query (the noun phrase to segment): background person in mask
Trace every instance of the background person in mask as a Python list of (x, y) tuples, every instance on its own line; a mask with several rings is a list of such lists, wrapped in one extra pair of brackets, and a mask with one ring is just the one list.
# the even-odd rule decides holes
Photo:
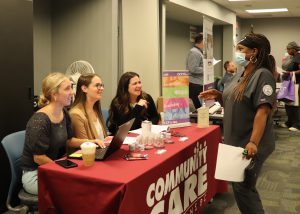
[[(296, 83), (299, 84), (300, 82), (300, 55), (299, 50), (300, 52), (300, 47), (295, 41), (288, 43), (287, 48), (287, 53), (289, 54), (289, 58), (284, 62), (283, 61), (282, 68), (287, 72), (283, 75), (283, 79), (287, 78), (288, 74), (295, 73), (296, 79)], [(300, 129), (300, 107), (298, 106), (292, 106), (285, 104), (286, 114), (287, 112), (288, 120), (284, 123), (280, 125), (283, 127), (287, 127), (291, 131), (299, 131)], [(298, 97), (300, 92), (298, 91), (294, 93), (298, 93)]]
[[(274, 57), (270, 53), (271, 49), (269, 41), (264, 35), (251, 33), (246, 35), (237, 45), (236, 58), (236, 62), (244, 67), (244, 71), (237, 73), (232, 79), (228, 85), (226, 85), (222, 97), (222, 93), (214, 89), (203, 92), (199, 95), (204, 99), (216, 99), (224, 104), (224, 118), (223, 122), (224, 132), (224, 143), (234, 146), (245, 148), (248, 152), (247, 158), (256, 157), (256, 162), (253, 175), (258, 175), (263, 163), (275, 148), (275, 141), (273, 132), (272, 107), (276, 100), (274, 71), (275, 65)], [(244, 182), (232, 183), (234, 195), (238, 206), (242, 214), (263, 214), (264, 210), (258, 193), (256, 189), (255, 185), (248, 185)], [(258, 177), (255, 176), (254, 182)]]

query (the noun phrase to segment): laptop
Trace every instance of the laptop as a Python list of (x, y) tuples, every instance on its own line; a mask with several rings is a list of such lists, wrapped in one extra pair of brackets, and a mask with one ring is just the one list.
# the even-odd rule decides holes
[[(113, 137), (109, 145), (104, 148), (97, 147), (96, 150), (95, 159), (96, 161), (100, 161), (104, 160), (113, 153), (119, 149), (120, 149), (135, 119), (135, 117), (127, 122), (119, 126), (119, 127), (116, 133)], [(81, 159), (82, 157), (83, 156), (79, 153), (74, 153), (70, 155), (69, 154), (69, 158)]]
[(96, 150), (95, 160), (100, 161), (105, 159), (109, 156), (114, 152), (121, 148), (122, 145), (135, 119), (134, 117), (133, 119), (132, 119), (125, 123), (120, 126), (119, 127), (117, 131), (112, 140), (108, 146), (104, 148), (97, 147)]

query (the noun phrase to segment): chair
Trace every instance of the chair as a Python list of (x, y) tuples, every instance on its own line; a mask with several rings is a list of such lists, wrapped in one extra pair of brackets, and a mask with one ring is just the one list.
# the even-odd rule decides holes
[(157, 112), (159, 113), (164, 112), (163, 105), (163, 97), (161, 96), (157, 98)]
[[(4, 137), (1, 143), (7, 155), (9, 161), (11, 174), (11, 180), (9, 188), (8, 197), (7, 195), (6, 205), (9, 210), (18, 213), (26, 213), (36, 211), (38, 206), (38, 196), (27, 193), (22, 187), (21, 178), (22, 177), (21, 162), (22, 155), (25, 139), (25, 131), (20, 131), (11, 134)], [(17, 197), (17, 193), (20, 200), (20, 205), (13, 207), (11, 204), (13, 200)]]
[(104, 121), (106, 129), (108, 132), (108, 128), (106, 126), (106, 122), (108, 118), (108, 109), (102, 109), (102, 114)]
[(189, 109), (190, 113), (196, 112), (197, 110), (195, 107), (195, 106), (192, 99), (189, 98)]

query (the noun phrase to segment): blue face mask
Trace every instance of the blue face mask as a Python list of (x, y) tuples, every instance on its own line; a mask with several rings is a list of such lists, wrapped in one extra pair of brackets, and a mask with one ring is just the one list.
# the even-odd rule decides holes
[(235, 52), (235, 62), (240, 65), (244, 67), (246, 67), (249, 63), (249, 61), (245, 59), (245, 55), (246, 57), (245, 53), (237, 52)]

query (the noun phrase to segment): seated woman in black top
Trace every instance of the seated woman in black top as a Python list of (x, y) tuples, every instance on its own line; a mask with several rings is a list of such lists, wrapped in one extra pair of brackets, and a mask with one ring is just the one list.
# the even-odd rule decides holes
[(23, 186), (26, 191), (32, 194), (38, 194), (37, 177), (37, 169), (39, 165), (41, 165), (52, 162), (57, 159), (61, 158), (66, 152), (66, 146), (77, 148), (84, 142), (88, 141), (96, 143), (103, 147), (103, 142), (99, 140), (79, 139), (73, 137), (72, 127), (70, 117), (64, 107), (70, 105), (72, 98), (74, 94), (70, 80), (63, 73), (51, 73), (43, 80), (42, 87), (42, 94), (39, 100), (39, 106), (42, 108), (35, 112), (28, 122), (26, 128), (25, 142), (22, 159), (22, 167), (23, 171), (22, 180)]
[(159, 115), (152, 97), (148, 94), (142, 91), (142, 86), (140, 78), (138, 74), (134, 72), (125, 72), (121, 77), (119, 81), (116, 95), (112, 101), (110, 107), (109, 112), (109, 116), (107, 122), (107, 126), (111, 134), (115, 134), (119, 126), (131, 119), (136, 118), (134, 123), (131, 128), (131, 130), (137, 129), (141, 127), (141, 122), (144, 120), (149, 120), (154, 124), (158, 124), (159, 120)]

